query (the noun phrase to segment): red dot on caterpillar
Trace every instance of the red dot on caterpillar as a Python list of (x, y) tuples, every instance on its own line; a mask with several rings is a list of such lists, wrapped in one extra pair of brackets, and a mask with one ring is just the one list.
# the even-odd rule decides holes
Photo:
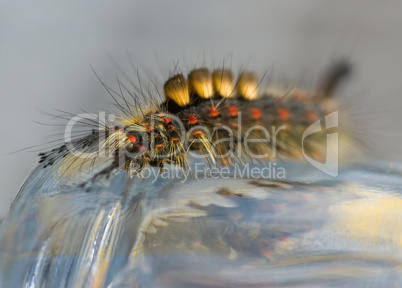
[(197, 121), (198, 121), (196, 116), (194, 114), (190, 114), (189, 116), (188, 114), (187, 123), (188, 124), (192, 125), (197, 123)]
[(233, 117), (237, 116), (238, 112), (237, 108), (234, 106), (233, 105), (229, 105), (228, 108), (229, 115)]
[(195, 131), (193, 134), (194, 137), (198, 138), (202, 136), (203, 135), (202, 131)]
[(316, 113), (312, 110), (307, 110), (306, 112), (306, 116), (307, 120), (309, 123), (313, 123), (317, 118)]
[(215, 107), (209, 107), (208, 109), (207, 107), (208, 113), (208, 115), (211, 117), (217, 117), (219, 114), (219, 112), (217, 108)]
[(278, 115), (281, 120), (288, 120), (289, 118), (289, 113), (287, 109), (285, 108), (278, 108)]
[(176, 144), (180, 142), (180, 138), (172, 138), (171, 141), (172, 143)]
[(133, 144), (135, 144), (137, 140), (136, 137), (130, 134), (127, 134), (127, 137), (129, 141)]
[(257, 120), (260, 119), (261, 115), (261, 113), (260, 109), (256, 108), (252, 108), (250, 109), (251, 117), (253, 120)]
[(149, 123), (145, 123), (145, 127), (148, 132), (152, 132), (150, 131), (154, 130), (154, 126), (153, 128)]

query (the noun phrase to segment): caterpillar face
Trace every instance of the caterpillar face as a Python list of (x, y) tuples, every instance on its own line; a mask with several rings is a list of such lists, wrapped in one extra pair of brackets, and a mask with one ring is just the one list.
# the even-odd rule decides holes
[(80, 155), (71, 152), (70, 146), (77, 151), (86, 153), (90, 152), (98, 158), (106, 149), (108, 157), (106, 168), (97, 172), (90, 182), (107, 175), (117, 169), (124, 169), (131, 177), (139, 174), (145, 167), (158, 167), (162, 169), (167, 164), (178, 166), (182, 169), (187, 169), (189, 158), (195, 156), (203, 158), (205, 163), (212, 166), (220, 165), (225, 166), (252, 161), (275, 161), (282, 159), (303, 160), (305, 154), (313, 156), (320, 161), (326, 156), (326, 133), (316, 132), (308, 138), (304, 136), (306, 129), (318, 120), (334, 110), (332, 95), (337, 84), (349, 71), (347, 64), (343, 62), (333, 66), (318, 91), (306, 92), (295, 89), (278, 93), (267, 92), (259, 87), (259, 80), (256, 74), (250, 71), (243, 71), (235, 78), (233, 72), (227, 69), (217, 69), (211, 72), (208, 68), (199, 68), (191, 71), (186, 78), (183, 74), (177, 74), (169, 78), (164, 84), (163, 89), (165, 100), (150, 107), (137, 107), (125, 101), (125, 106), (119, 104), (123, 116), (118, 117), (120, 124), (112, 128), (105, 125), (105, 129), (98, 134), (94, 132), (89, 136), (64, 146), (58, 150), (40, 154), (42, 162), (46, 162), (44, 166), (52, 165), (61, 153), (65, 161), (60, 166), (63, 171), (77, 168), (72, 163), (82, 163), (89, 160), (79, 160)]

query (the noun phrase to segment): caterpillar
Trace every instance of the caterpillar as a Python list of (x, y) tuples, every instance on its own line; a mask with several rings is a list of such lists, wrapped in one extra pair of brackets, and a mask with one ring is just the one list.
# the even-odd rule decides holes
[[(138, 98), (131, 95), (133, 104), (124, 96), (123, 91), (111, 93), (121, 113), (117, 118), (117, 125), (110, 126), (108, 120), (96, 119), (102, 126), (99, 131), (94, 130), (90, 135), (70, 142), (49, 152), (39, 153), (40, 161), (45, 169), (60, 160), (59, 177), (70, 175), (89, 168), (88, 164), (102, 160), (102, 164), (94, 165), (98, 170), (88, 179), (80, 183), (80, 187), (89, 187), (98, 180), (109, 175), (119, 169), (126, 171), (130, 178), (139, 175), (148, 167), (156, 167), (160, 169), (160, 174), (166, 165), (172, 165), (184, 170), (189, 169), (189, 157), (201, 158), (210, 166), (230, 166), (252, 162), (274, 162), (280, 159), (302, 160), (308, 155), (321, 162), (327, 154), (326, 131), (314, 131), (314, 135), (305, 138), (306, 129), (313, 124), (336, 110), (336, 101), (333, 96), (336, 86), (350, 73), (350, 65), (345, 61), (340, 61), (329, 69), (316, 91), (304, 91), (295, 89), (283, 90), (262, 90), (257, 75), (251, 71), (243, 71), (235, 78), (232, 70), (223, 68), (211, 71), (204, 67), (191, 70), (186, 77), (181, 73), (176, 73), (165, 82), (163, 88), (164, 101), (160, 103), (142, 91), (142, 87), (138, 88), (144, 98), (152, 100), (147, 106), (138, 103)], [(117, 95), (122, 99), (121, 103), (116, 99)]]
[[(400, 259), (396, 256), (402, 245), (398, 223), (401, 200), (388, 187), (401, 187), (399, 174), (347, 166), (338, 174), (324, 166), (338, 156), (338, 146), (334, 151), (327, 148), (339, 139), (351, 146), (339, 146), (339, 152), (353, 155), (354, 138), (352, 132), (338, 127), (338, 102), (335, 95), (338, 86), (351, 72), (350, 63), (341, 60), (330, 67), (315, 90), (262, 88), (262, 82), (253, 71), (241, 71), (236, 78), (232, 71), (223, 67), (212, 71), (204, 67), (191, 70), (188, 74), (174, 73), (164, 82), (161, 102), (140, 84), (127, 98), (123, 85), (116, 91), (105, 85), (116, 102), (120, 115), (90, 114), (75, 115), (67, 125), (65, 145), (40, 154), (40, 164), (21, 189), (0, 230), (0, 280), (3, 286), (45, 287), (198, 287), (337, 286), (341, 283), (362, 285), (392, 283), (399, 275)], [(265, 177), (244, 173), (236, 177), (236, 167), (265, 169), (281, 162), (288, 162), (286, 173), (294, 168), (299, 177)], [(155, 181), (144, 176), (144, 172), (151, 169), (156, 177), (175, 169), (194, 173), (192, 177), (179, 179), (170, 174)], [(71, 131), (79, 123), (86, 123), (99, 128), (82, 137), (74, 138)], [(310, 163), (319, 170), (336, 178), (307, 174)], [(205, 176), (193, 166), (199, 163), (214, 173)]]

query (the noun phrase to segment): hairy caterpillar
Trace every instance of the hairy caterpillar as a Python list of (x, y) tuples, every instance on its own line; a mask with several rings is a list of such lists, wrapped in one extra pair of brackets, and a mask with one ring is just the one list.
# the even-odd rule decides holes
[[(205, 287), (329, 286), (341, 283), (356, 284), (391, 283), (397, 277), (400, 260), (394, 256), (401, 246), (398, 235), (402, 232), (388, 233), (396, 224), (394, 214), (383, 216), (385, 210), (398, 214), (400, 200), (387, 196), (379, 202), (386, 207), (367, 204), (367, 199), (376, 199), (375, 189), (380, 190), (384, 183), (400, 186), (400, 177), (396, 174), (384, 175), (375, 171), (342, 170), (337, 178), (325, 177), (307, 171), (312, 159), (327, 159), (337, 151), (329, 150), (331, 129), (336, 129), (337, 103), (333, 96), (336, 86), (349, 72), (349, 64), (341, 62), (331, 67), (316, 91), (262, 89), (255, 74), (242, 70), (235, 81), (232, 71), (222, 68), (211, 72), (205, 68), (193, 69), (186, 78), (182, 73), (176, 73), (166, 81), (162, 89), (165, 99), (159, 103), (141, 86), (137, 90), (150, 104), (140, 103), (134, 92), (131, 105), (120, 88), (118, 93), (108, 88), (113, 97), (122, 99), (116, 104), (121, 112), (114, 126), (109, 123), (114, 117), (87, 115), (77, 115), (67, 127), (68, 132), (80, 121), (94, 123), (101, 128), (84, 137), (68, 141), (65, 145), (41, 154), (40, 164), (21, 190), (0, 230), (0, 250), (3, 256), (0, 260), (0, 280), (4, 286), (47, 287)], [(295, 170), (295, 178), (255, 177), (244, 172), (239, 179), (235, 177), (237, 164), (261, 171), (276, 161), (288, 162), (287, 171)], [(353, 205), (368, 205), (369, 213), (364, 213), (381, 233), (373, 233), (358, 225), (361, 220)], [(151, 169), (156, 177), (176, 168), (182, 171), (193, 171), (196, 176), (183, 179), (173, 177), (149, 179), (142, 174)], [(202, 162), (209, 171), (219, 166), (218, 173), (203, 177), (192, 165)], [(349, 131), (339, 130), (335, 134), (350, 140)], [(313, 162), (328, 175), (339, 173)], [(362, 185), (359, 174), (369, 178)], [(137, 176), (143, 181), (135, 181)]]
[[(158, 167), (161, 172), (167, 163), (185, 170), (189, 168), (188, 157), (202, 158), (210, 166), (231, 166), (235, 163), (242, 165), (251, 161), (276, 161), (276, 158), (300, 160), (304, 159), (304, 155), (312, 155), (321, 162), (327, 156), (326, 131), (315, 131), (311, 137), (305, 137), (306, 128), (337, 109), (332, 94), (340, 81), (349, 73), (350, 67), (346, 62), (339, 62), (330, 69), (317, 91), (304, 91), (293, 89), (278, 91), (260, 91), (257, 75), (249, 71), (242, 71), (235, 82), (231, 69), (216, 69), (212, 73), (206, 68), (200, 68), (190, 71), (187, 78), (181, 73), (176, 74), (166, 81), (163, 88), (164, 102), (157, 104), (155, 100), (147, 107), (137, 104), (138, 98), (127, 99), (120, 88), (120, 93), (110, 91), (123, 115), (117, 117), (118, 124), (114, 126), (107, 125), (108, 121), (99, 119), (102, 129), (76, 141), (66, 143), (62, 147), (40, 154), (44, 169), (61, 160), (59, 171), (61, 177), (71, 174), (82, 165), (95, 162), (102, 158), (104, 168), (99, 170), (89, 179), (80, 184), (83, 188), (118, 169), (125, 170), (130, 177), (136, 176), (148, 167)], [(151, 97), (139, 87), (144, 98)], [(116, 99), (117, 96), (123, 99), (120, 104)]]

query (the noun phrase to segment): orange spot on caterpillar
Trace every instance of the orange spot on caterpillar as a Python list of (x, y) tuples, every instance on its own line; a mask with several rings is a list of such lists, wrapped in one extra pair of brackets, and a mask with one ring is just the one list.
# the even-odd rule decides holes
[(232, 105), (228, 107), (228, 111), (230, 115), (230, 116), (234, 117), (237, 116), (238, 111), (236, 107)]
[(261, 113), (259, 108), (251, 108), (251, 111), (250, 109), (252, 119), (256, 120), (260, 118), (261, 117)]
[(158, 150), (162, 150), (163, 148), (163, 144), (158, 144), (155, 146)]
[(136, 142), (136, 137), (130, 134), (128, 134), (127, 137), (129, 141), (133, 144), (137, 143)]
[(146, 124), (145, 125), (147, 129), (149, 133), (150, 132), (154, 129), (154, 127), (150, 126), (152, 125)]
[(171, 123), (171, 119), (168, 117), (163, 117), (164, 124), (168, 126), (166, 127), (170, 130), (173, 130), (173, 124)]
[(283, 120), (287, 120), (289, 118), (289, 114), (287, 109), (285, 108), (278, 108), (278, 114), (280, 119)]
[(190, 124), (196, 124), (198, 120), (197, 121), (197, 117), (193, 114), (191, 114), (188, 116), (187, 123)]
[(209, 107), (208, 110), (208, 115), (211, 117), (217, 117), (219, 114), (218, 109), (215, 107)]
[(180, 139), (178, 138), (172, 138), (172, 142), (176, 144), (179, 143)]
[(306, 115), (308, 122), (314, 122), (316, 119), (316, 115), (314, 111), (310, 110), (308, 110), (307, 112), (306, 110)]
[(202, 136), (203, 132), (202, 134), (202, 131), (197, 131), (193, 133), (193, 136), (197, 138)]

